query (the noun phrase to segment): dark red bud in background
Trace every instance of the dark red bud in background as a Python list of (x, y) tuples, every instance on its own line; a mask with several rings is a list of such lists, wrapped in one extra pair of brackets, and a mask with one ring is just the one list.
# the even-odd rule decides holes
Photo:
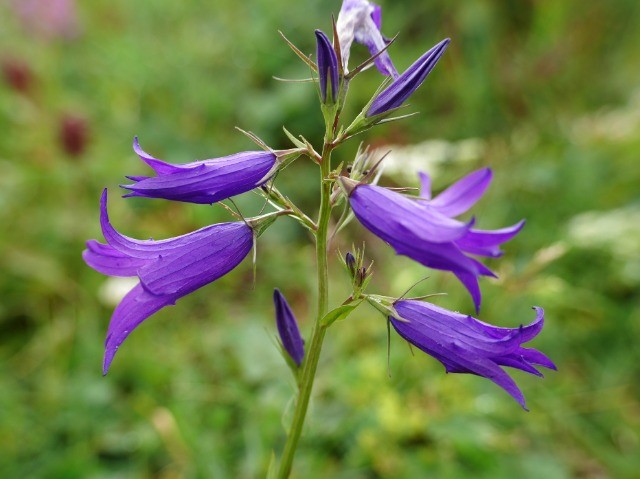
[(27, 93), (31, 88), (34, 78), (33, 74), (28, 64), (20, 60), (13, 58), (2, 59), (0, 69), (1, 67), (3, 81), (13, 90), (22, 93)]
[(78, 157), (84, 153), (88, 140), (88, 125), (85, 119), (75, 115), (65, 115), (60, 119), (59, 140), (63, 149), (69, 156)]

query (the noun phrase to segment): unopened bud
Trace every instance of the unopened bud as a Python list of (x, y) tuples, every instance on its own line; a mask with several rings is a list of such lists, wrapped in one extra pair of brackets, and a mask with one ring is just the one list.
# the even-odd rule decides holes
[(328, 37), (321, 30), (316, 30), (318, 71), (320, 84), (321, 97), (324, 104), (334, 104), (338, 98), (339, 83), (338, 60), (334, 49)]
[(284, 350), (298, 367), (301, 365), (304, 357), (304, 342), (300, 334), (296, 319), (290, 307), (285, 298), (279, 290), (275, 288), (273, 296), (276, 314), (276, 322), (282, 346)]
[(348, 251), (345, 258), (345, 262), (352, 277), (352, 279), (355, 275), (356, 269), (356, 260), (352, 253)]

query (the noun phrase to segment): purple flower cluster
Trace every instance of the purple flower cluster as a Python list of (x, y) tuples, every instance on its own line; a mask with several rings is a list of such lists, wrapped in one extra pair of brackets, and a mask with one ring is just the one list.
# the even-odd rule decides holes
[[(264, 151), (250, 151), (183, 164), (169, 164), (146, 153), (134, 138), (133, 150), (154, 171), (154, 176), (127, 176), (133, 183), (121, 186), (129, 192), (124, 195), (209, 205), (258, 188), (278, 211), (248, 220), (210, 225), (193, 232), (163, 240), (136, 240), (120, 234), (109, 221), (106, 188), (100, 202), (100, 223), (106, 243), (90, 240), (82, 256), (87, 264), (100, 273), (111, 276), (135, 277), (140, 281), (122, 300), (112, 315), (106, 336), (103, 374), (107, 373), (116, 353), (131, 332), (154, 313), (232, 271), (253, 249), (257, 236), (281, 214), (291, 214), (315, 235), (320, 260), (326, 257), (327, 228), (333, 207), (340, 198), (340, 188), (332, 194), (328, 186), (336, 180), (355, 217), (365, 228), (405, 256), (427, 267), (452, 273), (468, 291), (478, 314), (482, 300), (479, 277), (496, 275), (479, 259), (501, 257), (501, 245), (515, 237), (524, 226), (524, 221), (497, 230), (476, 229), (476, 219), (460, 220), (483, 196), (492, 179), (492, 170), (484, 167), (461, 178), (438, 195), (432, 196), (430, 176), (419, 172), (421, 187), (418, 197), (407, 195), (373, 184), (367, 151), (360, 152), (350, 171), (351, 177), (332, 172), (329, 153), (343, 142), (389, 117), (421, 86), (445, 52), (451, 40), (445, 38), (421, 56), (404, 72), (399, 75), (386, 49), (390, 42), (381, 32), (381, 7), (366, 0), (344, 0), (334, 31), (335, 45), (320, 29), (315, 31), (317, 64), (290, 43), (295, 52), (317, 73), (322, 110), (327, 128), (322, 156), (305, 139), (286, 132), (296, 149), (274, 151), (248, 132)], [(544, 311), (536, 307), (536, 319), (529, 325), (516, 328), (498, 328), (474, 318), (414, 299), (404, 300), (366, 294), (373, 267), (364, 261), (364, 248), (346, 254), (343, 261), (351, 278), (352, 291), (342, 305), (327, 312), (326, 260), (319, 281), (320, 300), (314, 334), (346, 316), (366, 299), (384, 314), (400, 336), (442, 363), (448, 373), (465, 373), (483, 376), (501, 387), (526, 409), (524, 396), (512, 378), (502, 368), (508, 366), (542, 377), (536, 366), (555, 369), (554, 363), (540, 351), (521, 346), (539, 335), (544, 323)], [(319, 221), (315, 223), (286, 197), (273, 189), (272, 177), (303, 152), (321, 166), (324, 184)], [(273, 296), (276, 323), (282, 352), (300, 384), (313, 384), (304, 375), (315, 370), (320, 344), (313, 335), (311, 353), (305, 359), (305, 346), (294, 313), (282, 293), (276, 288)], [(350, 80), (373, 62), (381, 74), (390, 77), (346, 130), (339, 122)], [(349, 73), (347, 66), (353, 41), (365, 45), (373, 57)], [(347, 207), (336, 231), (349, 219)]]

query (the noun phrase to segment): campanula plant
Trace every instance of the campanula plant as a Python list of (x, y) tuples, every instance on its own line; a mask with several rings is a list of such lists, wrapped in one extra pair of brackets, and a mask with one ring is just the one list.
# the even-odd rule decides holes
[[(464, 313), (450, 311), (423, 298), (392, 297), (368, 292), (374, 264), (366, 259), (363, 246), (340, 256), (351, 285), (340, 304), (330, 307), (328, 261), (331, 239), (353, 218), (396, 251), (424, 266), (454, 275), (470, 293), (477, 317), (481, 309), (481, 278), (497, 276), (478, 258), (499, 258), (503, 253), (500, 247), (521, 232), (525, 221), (497, 229), (480, 229), (476, 217), (461, 219), (486, 192), (494, 173), (485, 167), (463, 177), (434, 197), (428, 172), (418, 172), (421, 187), (418, 194), (379, 186), (380, 162), (368, 148), (360, 148), (353, 162), (332, 164), (333, 152), (356, 135), (385, 122), (401, 120), (411, 115), (393, 116), (432, 73), (448, 48), (450, 39), (441, 40), (399, 75), (388, 51), (393, 42), (381, 34), (381, 7), (365, 0), (344, 0), (331, 35), (315, 30), (316, 56), (306, 54), (285, 38), (286, 42), (312, 72), (326, 129), (321, 147), (316, 149), (310, 141), (284, 130), (292, 144), (290, 149), (274, 150), (253, 134), (244, 132), (261, 149), (183, 164), (171, 164), (147, 154), (134, 139), (134, 152), (154, 172), (127, 176), (133, 183), (123, 185), (126, 195), (210, 205), (250, 191), (260, 194), (274, 210), (249, 219), (227, 207), (236, 221), (212, 225), (165, 240), (135, 240), (120, 233), (112, 226), (107, 211), (107, 191), (101, 195), (99, 219), (106, 244), (90, 239), (82, 256), (88, 265), (104, 275), (136, 277), (139, 281), (114, 310), (107, 331), (102, 373), (108, 373), (116, 353), (130, 334), (154, 313), (199, 290), (236, 269), (250, 253), (262, 232), (284, 215), (294, 219), (310, 232), (315, 244), (315, 262), (317, 266), (317, 306), (312, 328), (305, 341), (292, 308), (275, 284), (273, 293), (276, 342), (295, 379), (296, 395), (285, 444), (270, 467), (269, 477), (289, 478), (295, 454), (303, 428), (326, 332), (331, 326), (356, 327), (343, 320), (366, 302), (382, 314), (381, 327), (392, 327), (402, 339), (444, 364), (447, 373), (468, 373), (490, 380), (509, 394), (525, 410), (525, 395), (504, 368), (514, 368), (542, 377), (537, 367), (556, 369), (554, 362), (539, 350), (523, 346), (541, 333), (545, 319), (543, 309), (535, 306), (536, 318), (530, 325), (511, 328), (497, 327)], [(317, 217), (306, 213), (277, 188), (278, 173), (297, 158), (305, 158), (318, 165), (320, 193)], [(380, 76), (381, 85), (355, 118), (346, 124), (342, 118), (348, 90), (355, 78), (374, 65), (373, 74)], [(347, 67), (353, 42), (365, 45), (372, 57), (352, 68)]]

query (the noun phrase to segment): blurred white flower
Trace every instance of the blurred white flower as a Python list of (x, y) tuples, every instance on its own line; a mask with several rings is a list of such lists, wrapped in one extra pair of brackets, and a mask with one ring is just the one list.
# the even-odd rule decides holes
[(103, 304), (110, 307), (117, 306), (127, 293), (137, 285), (140, 280), (136, 277), (108, 277), (100, 287), (98, 293), (98, 297)]
[(622, 263), (620, 273), (623, 278), (632, 282), (640, 282), (640, 204), (632, 204), (621, 208), (605, 211), (592, 211), (583, 213), (573, 218), (569, 223), (567, 232), (568, 239), (574, 246), (603, 249), (610, 252), (614, 258)]
[(483, 155), (486, 147), (483, 140), (476, 138), (472, 138), (454, 142), (439, 139), (434, 139), (411, 145), (386, 145), (378, 149), (381, 154), (391, 151), (383, 162), (385, 173), (400, 181), (416, 182), (416, 171), (426, 171), (433, 177), (438, 176), (445, 165), (470, 162), (480, 159)]
[(570, 126), (570, 134), (573, 140), (579, 143), (586, 141), (597, 140), (602, 139), (612, 141), (623, 141), (631, 139), (640, 135), (640, 89), (637, 89), (632, 95), (627, 105), (613, 109), (612, 108), (604, 109), (593, 115), (586, 116), (578, 119)]

